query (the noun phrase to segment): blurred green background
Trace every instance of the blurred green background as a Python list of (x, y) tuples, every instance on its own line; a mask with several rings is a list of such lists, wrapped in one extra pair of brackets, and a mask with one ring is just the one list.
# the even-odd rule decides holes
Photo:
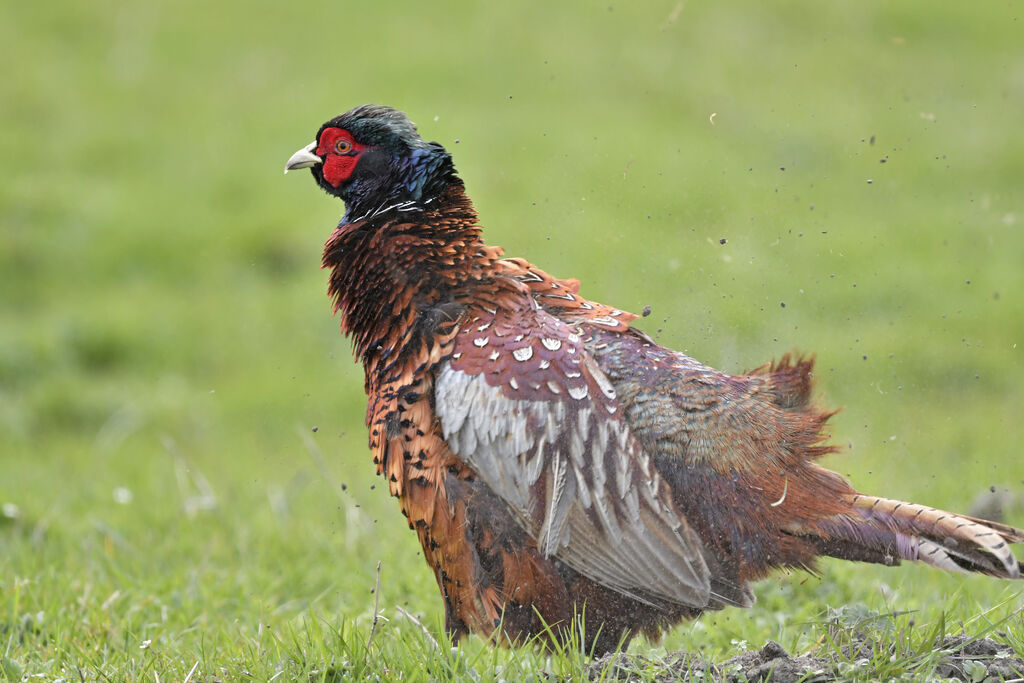
[[(821, 396), (843, 410), (833, 421), (834, 439), (850, 449), (829, 462), (865, 491), (966, 510), (976, 498), (1006, 497), (1019, 525), (1024, 431), (1024, 24), (1019, 4), (751, 2), (525, 3), (56, 1), (6, 4), (0, 10), (0, 152), (6, 168), (0, 190), (0, 622), (29, 651), (62, 642), (80, 657), (149, 639), (171, 659), (204, 640), (213, 653), (232, 651), (232, 638), (314, 612), (366, 620), (377, 561), (383, 561), (384, 603), (404, 605), (436, 631), (442, 614), (436, 587), (396, 506), (376, 483), (366, 446), (362, 376), (329, 310), (319, 250), (344, 208), (301, 174), (282, 177), (283, 164), (329, 117), (366, 101), (406, 110), (425, 136), (449, 147), (481, 215), (487, 239), (561, 277), (580, 277), (585, 296), (631, 310), (654, 309), (641, 326), (662, 342), (727, 371), (747, 370), (795, 348), (818, 353)], [(668, 646), (707, 641), (726, 653), (730, 637), (774, 635), (794, 605), (859, 600), (909, 609), (940, 609), (952, 593), (969, 613), (1014, 595), (1005, 585), (914, 568), (887, 570), (826, 563), (823, 580), (796, 575), (761, 584), (759, 609), (716, 615), (669, 638)]]

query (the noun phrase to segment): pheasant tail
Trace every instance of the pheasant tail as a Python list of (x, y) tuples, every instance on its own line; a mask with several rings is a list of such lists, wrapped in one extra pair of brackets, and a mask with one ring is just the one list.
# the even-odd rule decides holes
[(975, 572), (1006, 579), (1021, 579), (1021, 568), (1009, 545), (1024, 542), (1024, 531), (1010, 526), (960, 515), (922, 505), (855, 493), (844, 497), (850, 508), (850, 513), (836, 516), (819, 525), (817, 543), (820, 553), (838, 558), (898, 565), (900, 560), (918, 561), (949, 571), (964, 573)]

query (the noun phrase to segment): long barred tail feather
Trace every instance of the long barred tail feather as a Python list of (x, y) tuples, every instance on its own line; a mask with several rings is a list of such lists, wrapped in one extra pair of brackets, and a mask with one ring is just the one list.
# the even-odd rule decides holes
[(1015, 544), (1020, 543), (1024, 543), (1024, 530), (1020, 529), (1004, 524), (970, 516), (961, 516), (970, 521), (990, 528), (1006, 539), (1008, 543)]
[(960, 515), (921, 505), (855, 493), (845, 497), (851, 512), (830, 518), (817, 525), (814, 540), (821, 554), (846, 559), (897, 565), (900, 560), (919, 561), (949, 571), (965, 573), (975, 572), (1006, 579), (1021, 579), (1021, 565), (1009, 547), (1013, 543), (1024, 543), (1024, 530), (1006, 525)]

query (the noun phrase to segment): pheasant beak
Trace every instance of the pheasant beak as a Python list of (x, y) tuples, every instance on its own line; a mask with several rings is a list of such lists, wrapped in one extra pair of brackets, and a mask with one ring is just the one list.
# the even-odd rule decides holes
[(323, 162), (321, 158), (314, 153), (318, 143), (315, 141), (295, 152), (288, 160), (284, 170), (285, 175), (292, 170), (307, 168)]

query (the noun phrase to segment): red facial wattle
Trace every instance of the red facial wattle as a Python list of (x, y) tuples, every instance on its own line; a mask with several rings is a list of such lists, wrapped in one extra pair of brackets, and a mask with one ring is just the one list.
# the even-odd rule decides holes
[(357, 142), (348, 131), (340, 128), (326, 128), (320, 136), (316, 152), (323, 160), (322, 174), (325, 181), (334, 187), (338, 187), (349, 179), (358, 163), (360, 156), (368, 147)]

